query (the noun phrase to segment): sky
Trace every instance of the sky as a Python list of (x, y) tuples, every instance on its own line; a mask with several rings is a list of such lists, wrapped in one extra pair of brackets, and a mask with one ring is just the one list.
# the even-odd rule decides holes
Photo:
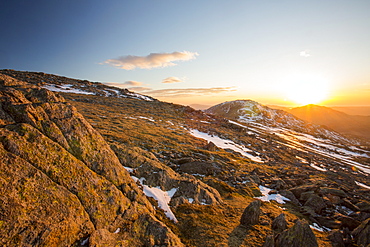
[(0, 4), (0, 69), (9, 69), (42, 72), (104, 83), (129, 89), (164, 101), (188, 105), (196, 104), (211, 105), (238, 99), (251, 99), (264, 104), (295, 106), (312, 103), (331, 106), (370, 106), (370, 1), (316, 0), (266, 0), (262, 1), (236, 0), (223, 1), (211, 0), (186, 1), (176, 0), (72, 0), (14, 0), (10, 1), (2, 0)]

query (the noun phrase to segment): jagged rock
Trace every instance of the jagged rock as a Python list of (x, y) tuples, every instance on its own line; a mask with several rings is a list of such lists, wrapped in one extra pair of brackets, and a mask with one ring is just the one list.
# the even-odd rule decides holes
[(346, 207), (356, 212), (359, 211), (360, 211), (360, 209), (346, 198), (344, 198), (341, 204)]
[(370, 203), (367, 201), (362, 201), (356, 204), (356, 205), (359, 209), (361, 212), (365, 212), (370, 213)]
[(337, 219), (341, 222), (341, 227), (344, 228), (344, 227), (348, 227), (351, 231), (358, 227), (360, 224), (360, 222), (350, 217), (346, 216), (342, 216)]
[(134, 225), (134, 229), (141, 235), (146, 238), (145, 246), (163, 246), (180, 247), (185, 246), (181, 242), (179, 238), (166, 226), (161, 222), (155, 219), (153, 216), (147, 214), (141, 216), (138, 221)]
[(290, 202), (298, 206), (301, 205), (297, 198), (295, 196), (291, 191), (287, 190), (283, 190), (279, 192), (281, 193), (280, 194), (285, 197), (291, 200), (290, 201)]
[(264, 243), (262, 247), (275, 247), (274, 236), (275, 235), (268, 235), (266, 238)]
[(215, 175), (221, 172), (221, 169), (217, 163), (211, 162), (203, 162), (195, 161), (193, 162), (185, 163), (181, 165), (180, 164), (179, 170), (186, 173), (191, 174), (211, 175)]
[(320, 216), (319, 217), (315, 217), (315, 218), (320, 224), (321, 225), (331, 229), (339, 229), (341, 226), (341, 222), (337, 220), (328, 217), (324, 217)]
[(288, 224), (285, 218), (285, 214), (283, 213), (281, 214), (273, 220), (272, 225), (272, 230), (273, 230), (279, 233), (287, 229)]
[(310, 207), (306, 206), (302, 206), (304, 207), (300, 207), (300, 212), (304, 215), (308, 216), (317, 217), (317, 214), (316, 214), (314, 209)]
[(332, 188), (326, 187), (322, 187), (321, 189), (320, 187), (319, 193), (324, 194), (329, 194), (341, 197), (344, 198), (349, 196), (343, 191), (339, 189)]
[(340, 230), (332, 230), (328, 236), (328, 238), (331, 242), (333, 247), (345, 247), (345, 243), (344, 242), (342, 232), (341, 234)]
[(303, 192), (300, 197), (299, 200), (305, 202), (314, 194), (315, 194), (314, 191), (306, 191), (308, 192)]
[(326, 194), (326, 199), (327, 197), (329, 201), (333, 204), (340, 204), (342, 201), (340, 197), (336, 195), (330, 194)]
[(316, 185), (301, 185), (303, 186), (296, 187), (289, 190), (290, 191), (294, 194), (296, 198), (300, 198), (302, 193), (304, 192), (311, 191), (317, 191), (318, 188), (320, 188)]
[(213, 142), (209, 142), (208, 144), (204, 146), (205, 149), (210, 151), (214, 151), (218, 150), (218, 148)]
[(187, 163), (193, 162), (195, 161), (194, 158), (190, 157), (183, 157), (185, 158), (180, 158), (173, 161), (175, 163), (179, 165), (181, 165)]
[(279, 178), (276, 179), (274, 179), (271, 181), (271, 185), (270, 188), (275, 189), (281, 191), (279, 190), (283, 190), (287, 188), (287, 184), (284, 182), (285, 181)]
[(297, 220), (293, 227), (290, 228), (281, 233), (278, 237), (275, 243), (275, 247), (284, 247), (288, 246), (293, 247), (299, 247), (303, 246), (308, 247), (317, 247), (318, 245), (316, 238), (314, 234), (306, 221), (302, 220)]
[(357, 245), (366, 247), (370, 245), (370, 218), (361, 223), (360, 227), (359, 225), (355, 230), (353, 230), (351, 234), (354, 236), (354, 239)]
[(252, 225), (258, 224), (259, 223), (259, 219), (261, 212), (260, 208), (261, 206), (261, 202), (260, 200), (256, 200), (252, 202), (245, 208), (245, 209), (241, 217), (240, 224), (247, 226)]
[(358, 212), (357, 214), (356, 212), (356, 216), (355, 219), (361, 222), (366, 220), (366, 219), (370, 218), (370, 213), (366, 212)]
[(310, 195), (304, 205), (305, 206), (312, 208), (317, 213), (321, 213), (322, 209), (326, 207), (326, 205), (322, 198), (319, 196), (315, 194), (311, 194), (313, 195)]

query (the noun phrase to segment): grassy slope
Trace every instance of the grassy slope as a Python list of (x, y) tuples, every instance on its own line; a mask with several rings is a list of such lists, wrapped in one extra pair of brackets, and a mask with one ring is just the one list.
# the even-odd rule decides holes
[[(240, 176), (244, 174), (249, 174), (256, 168), (274, 177), (275, 170), (264, 164), (256, 164), (238, 155), (221, 150), (211, 151), (204, 149), (206, 142), (190, 136), (182, 126), (200, 129), (205, 125), (199, 121), (208, 121), (208, 128), (215, 128), (225, 136), (235, 134), (229, 132), (218, 123), (206, 118), (201, 114), (186, 107), (159, 102), (149, 102), (130, 99), (121, 99), (69, 94), (71, 95), (64, 95), (106, 139), (110, 142), (116, 142), (130, 146), (137, 146), (153, 153), (160, 157), (163, 154), (177, 154), (181, 153), (182, 157), (192, 157), (196, 154), (207, 159), (214, 161), (222, 165), (223, 172), (218, 175), (220, 179)], [(253, 199), (253, 195), (258, 195), (256, 184), (250, 183), (242, 188), (236, 189), (212, 177), (197, 177), (217, 189), (218, 189), (224, 200), (224, 205), (215, 206), (184, 204), (172, 209), (179, 220), (179, 224), (173, 224), (163, 216), (158, 216), (177, 233), (187, 246), (261, 246), (267, 235), (271, 233), (270, 222), (283, 211), (276, 203), (263, 203), (262, 209), (263, 213), (262, 219), (266, 224), (247, 228), (239, 225), (239, 221), (244, 209)], [(297, 218), (297, 209), (289, 208), (285, 212), (290, 224)], [(321, 246), (330, 246), (327, 241), (320, 238), (321, 233), (316, 232)], [(290, 158), (290, 154), (282, 154), (281, 159), (288, 161)], [(171, 165), (171, 159), (167, 160), (165, 158), (161, 161)], [(244, 142), (252, 141), (246, 135)], [(150, 117), (153, 121), (146, 119)]]

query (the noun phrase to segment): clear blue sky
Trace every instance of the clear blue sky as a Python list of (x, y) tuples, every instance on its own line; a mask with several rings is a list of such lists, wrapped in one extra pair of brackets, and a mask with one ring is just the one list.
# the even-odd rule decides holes
[[(134, 1), (110, 0), (103, 1), (99, 0), (50, 0), (4, 1), (0, 2), (1, 35), (0, 40), (0, 68), (43, 72), (131, 87), (141, 93), (151, 95), (165, 101), (188, 104), (196, 103), (213, 104), (236, 99), (251, 99), (270, 104), (300, 104), (323, 100), (328, 104), (345, 105), (370, 105), (370, 1), (314, 1), (286, 1), (282, 0), (250, 1), (212, 1), (138, 0)], [(305, 97), (306, 101), (298, 102)]]

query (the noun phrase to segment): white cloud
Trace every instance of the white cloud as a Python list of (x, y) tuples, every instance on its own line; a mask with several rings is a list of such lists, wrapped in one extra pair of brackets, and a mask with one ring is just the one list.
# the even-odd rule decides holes
[(310, 57), (311, 55), (309, 51), (310, 50), (305, 50), (300, 52), (300, 56), (305, 57)]
[(160, 67), (165, 67), (178, 65), (173, 62), (176, 61), (185, 61), (195, 59), (199, 54), (195, 52), (183, 51), (184, 52), (161, 53), (151, 53), (146, 56), (132, 56), (134, 55), (121, 56), (115, 59), (108, 59), (101, 64), (106, 64), (120, 68), (120, 69), (131, 70), (136, 69), (134, 68), (148, 69)]
[(182, 80), (177, 77), (169, 77), (164, 79), (163, 78), (162, 83), (174, 83), (180, 82), (184, 81)]

